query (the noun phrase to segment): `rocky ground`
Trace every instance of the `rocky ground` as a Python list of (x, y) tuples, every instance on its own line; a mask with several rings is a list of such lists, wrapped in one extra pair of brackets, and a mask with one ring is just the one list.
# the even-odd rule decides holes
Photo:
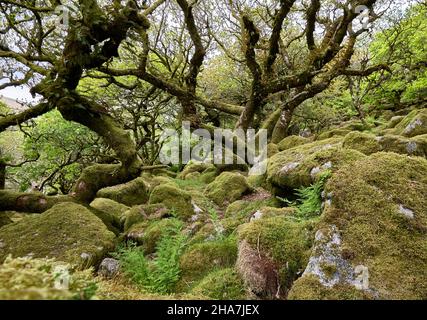
[[(41, 214), (22, 214), (7, 212), (0, 215), (0, 286), (0, 298), (45, 298), (152, 299), (427, 299), (427, 109), (420, 109), (401, 116), (393, 116), (388, 122), (371, 126), (355, 121), (308, 138), (289, 136), (276, 145), (269, 145), (268, 172), (262, 176), (250, 176), (232, 166), (219, 168), (209, 164), (191, 163), (178, 174), (164, 170), (158, 170), (125, 184), (100, 190), (89, 208), (75, 203), (62, 203)], [(178, 232), (185, 240), (178, 251), (170, 253), (180, 262), (172, 289), (156, 292), (129, 277), (117, 252), (131, 242), (142, 252), (148, 262), (159, 260), (162, 239), (167, 236), (176, 238)], [(300, 200), (302, 192), (318, 195), (320, 203), (318, 213), (315, 204)]]

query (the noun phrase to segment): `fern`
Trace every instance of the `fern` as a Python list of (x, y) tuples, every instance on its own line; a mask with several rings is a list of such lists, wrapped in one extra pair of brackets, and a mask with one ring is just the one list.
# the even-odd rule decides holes
[(320, 176), (317, 182), (308, 187), (304, 188), (297, 189), (296, 194), (299, 198), (297, 207), (298, 211), (298, 215), (305, 218), (309, 218), (315, 215), (319, 215), (321, 211), (322, 203), (322, 197), (321, 195), (325, 184), (327, 180), (331, 175), (331, 171), (324, 171)]
[(171, 293), (180, 277), (181, 269), (180, 271), (179, 260), (187, 241), (187, 236), (182, 233), (182, 223), (171, 225), (163, 237), (159, 241), (156, 249), (157, 255), (152, 261), (146, 258), (141, 248), (131, 245), (126, 248), (122, 246), (114, 256), (118, 258), (124, 271), (125, 275), (129, 277), (134, 283), (146, 290), (153, 293), (166, 294)]

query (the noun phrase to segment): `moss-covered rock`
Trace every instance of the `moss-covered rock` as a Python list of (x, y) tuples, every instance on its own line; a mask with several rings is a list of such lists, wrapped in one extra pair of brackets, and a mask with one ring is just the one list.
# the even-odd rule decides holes
[(42, 214), (29, 216), (17, 222), (5, 226), (0, 229), (0, 242), (2, 249), (0, 252), (0, 261), (3, 261), (9, 253), (14, 257), (18, 257), (29, 256), (37, 258), (55, 258), (59, 260), (77, 264), (82, 267), (88, 267), (97, 264), (107, 252), (114, 248), (115, 240), (115, 236), (112, 232), (108, 231), (104, 223), (85, 207), (74, 203), (63, 203), (54, 206), (49, 210)]
[(314, 228), (316, 223), (312, 221), (308, 221), (296, 222), (286, 216), (278, 216), (262, 219), (257, 219), (241, 226), (238, 231), (238, 237), (240, 242), (238, 258), (236, 266), (239, 273), (245, 282), (256, 295), (264, 297), (273, 297), (278, 294), (284, 296), (299, 273), (303, 271), (308, 261), (309, 253), (314, 236)]
[(367, 155), (382, 151), (387, 152), (393, 152), (403, 154), (413, 155), (427, 157), (427, 134), (423, 135), (419, 135), (411, 138), (407, 138), (402, 136), (387, 134), (383, 136), (374, 136), (376, 135), (360, 132), (350, 132), (345, 138), (343, 144), (344, 148), (357, 150)]
[(305, 144), (310, 142), (310, 139), (300, 136), (292, 135), (285, 138), (280, 142), (278, 144), (278, 149), (281, 151), (287, 150), (297, 146)]
[(326, 185), (326, 192), (332, 195), (331, 203), (325, 207), (321, 220), (321, 227), (316, 234), (316, 244), (304, 274), (293, 286), (289, 297), (296, 299), (312, 298), (317, 299), (349, 298), (400, 299), (427, 299), (427, 293), (427, 210), (427, 160), (422, 158), (381, 152), (355, 162), (335, 173)]
[(421, 109), (419, 110), (414, 110), (401, 120), (395, 127), (394, 134), (401, 135), (407, 137), (413, 137), (418, 135), (427, 134), (427, 109)]
[(189, 219), (195, 213), (193, 208), (191, 195), (187, 192), (169, 184), (166, 184), (155, 187), (150, 196), (149, 203), (152, 204), (162, 204), (172, 211), (176, 216), (184, 220)]
[(273, 143), (269, 143), (267, 146), (267, 157), (270, 157), (279, 152), (280, 152), (278, 145)]
[(320, 141), (304, 145), (284, 151), (276, 155), (269, 160), (267, 181), (272, 185), (274, 189), (292, 190), (304, 186), (308, 186), (314, 182), (318, 178), (320, 174), (326, 170), (336, 171), (342, 166), (365, 157), (361, 152), (354, 150), (340, 147), (340, 140), (333, 139)]
[(182, 291), (186, 291), (194, 286), (194, 284), (214, 269), (231, 267), (235, 264), (237, 256), (237, 243), (235, 237), (227, 237), (212, 241), (206, 241), (189, 246), (180, 259), (180, 265), (182, 272), (182, 278), (179, 286)]
[(130, 208), (127, 206), (110, 199), (104, 198), (96, 198), (91, 202), (90, 206), (96, 209), (106, 212), (110, 213), (116, 217), (119, 221), (123, 220), (125, 216), (125, 214)]
[(427, 157), (427, 134), (420, 135), (410, 138), (406, 138), (401, 136), (391, 135), (385, 135), (378, 138), (382, 151), (400, 153), (398, 154), (403, 154)]
[(198, 162), (191, 162), (185, 166), (183, 170), (178, 176), (178, 178), (183, 179), (185, 180), (188, 174), (194, 173), (196, 172), (201, 173), (205, 171), (206, 169), (213, 168), (216, 170), (216, 168), (211, 164), (204, 163)]
[(222, 206), (232, 202), (238, 199), (243, 195), (251, 190), (251, 189), (246, 179), (242, 174), (234, 172), (224, 172), (215, 179), (215, 180), (206, 187), (205, 192), (206, 196), (214, 201), (218, 205)]
[(35, 259), (27, 257), (15, 258), (7, 257), (2, 265), (0, 265), (0, 300), (36, 300), (89, 299), (95, 294), (96, 288), (96, 283), (90, 270), (81, 271), (77, 270), (67, 263), (56, 261), (52, 259)]
[(214, 168), (208, 168), (202, 172), (199, 178), (199, 180), (203, 182), (208, 184), (214, 181), (215, 179), (218, 175), (218, 171), (216, 167), (212, 167)]
[(250, 298), (242, 280), (237, 273), (233, 268), (224, 268), (226, 269), (217, 270), (210, 273), (201, 280), (191, 291), (192, 294), (208, 297), (212, 299), (225, 300), (242, 300)]
[(378, 152), (382, 150), (382, 147), (379, 141), (379, 138), (372, 134), (357, 131), (353, 131), (346, 135), (343, 142), (343, 147), (349, 149), (353, 149), (361, 152), (366, 155), (370, 155), (370, 154)]
[(143, 178), (138, 178), (127, 183), (115, 186), (104, 188), (97, 192), (97, 198), (107, 198), (123, 204), (129, 206), (137, 205), (146, 203), (148, 199), (148, 195), (147, 188)]
[(317, 136), (317, 140), (319, 141), (336, 137), (343, 137), (347, 135), (347, 134), (351, 132), (351, 130), (347, 129), (333, 129), (323, 132)]
[(171, 216), (170, 209), (166, 208), (163, 204), (149, 204), (147, 205), (135, 206), (125, 213), (124, 230), (127, 231), (135, 224), (145, 221), (157, 219), (162, 219)]
[(176, 180), (170, 177), (160, 176), (145, 176), (143, 177), (146, 184), (150, 193), (154, 190), (154, 188), (160, 185), (165, 184), (169, 184), (176, 185), (175, 181)]
[(145, 254), (150, 254), (155, 252), (158, 241), (165, 235), (173, 235), (172, 231), (175, 232), (182, 223), (180, 220), (173, 218), (160, 219), (162, 220), (147, 221), (135, 224), (127, 232), (127, 239), (132, 241), (142, 246)]

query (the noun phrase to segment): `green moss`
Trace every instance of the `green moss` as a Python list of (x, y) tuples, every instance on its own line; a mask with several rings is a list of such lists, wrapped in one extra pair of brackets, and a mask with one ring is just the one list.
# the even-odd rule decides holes
[(250, 187), (245, 177), (239, 173), (231, 172), (224, 172), (215, 179), (215, 180), (206, 187), (205, 192), (206, 196), (213, 200), (216, 204), (221, 206), (232, 202), (240, 198), (241, 196), (250, 191)]
[(265, 174), (261, 174), (263, 175), (249, 175), (247, 179), (247, 181), (250, 187), (255, 189), (260, 187), (265, 188), (267, 187), (266, 183), (267, 175)]
[(297, 146), (305, 144), (310, 142), (310, 139), (304, 137), (292, 135), (285, 138), (280, 142), (278, 144), (278, 149), (281, 151), (287, 150)]
[(170, 177), (160, 176), (144, 176), (143, 178), (150, 192), (156, 187), (163, 184), (171, 184), (176, 185), (175, 183), (175, 179)]
[(83, 267), (94, 265), (103, 257), (105, 253), (114, 248), (115, 236), (112, 232), (108, 231), (103, 222), (87, 209), (83, 206), (72, 203), (64, 203), (54, 206), (49, 210), (42, 214), (29, 216), (15, 223), (4, 226), (0, 230), (0, 243), (2, 243), (2, 249), (0, 252), (0, 261), (4, 260), (9, 253), (14, 257), (20, 257), (28, 255), (38, 258), (50, 257), (64, 261), (77, 264)]
[(337, 170), (342, 166), (348, 164), (365, 157), (363, 154), (358, 151), (350, 149), (343, 149), (340, 145), (339, 141), (333, 139), (307, 144), (281, 152), (270, 159), (267, 172), (268, 176), (267, 180), (273, 187), (276, 191), (280, 192), (280, 189), (290, 190), (309, 186), (319, 178), (322, 172), (329, 170), (333, 172)]
[[(77, 299), (90, 299), (96, 291), (96, 283), (91, 273), (91, 270), (80, 271), (75, 269), (67, 263), (56, 261), (52, 259), (33, 259), (28, 257), (22, 258), (14, 258), (8, 257), (0, 267), (0, 300), (42, 300)], [(66, 283), (60, 284), (61, 279), (68, 281), (68, 286)]]
[(212, 168), (214, 168), (216, 172), (216, 170), (214, 166), (211, 164), (202, 163), (198, 162), (199, 163), (194, 162), (190, 162), (190, 163), (186, 165), (182, 172), (177, 177), (184, 180), (187, 179), (187, 175), (191, 174), (196, 172), (201, 173), (207, 169)]
[(13, 220), (4, 212), (0, 212), (0, 229), (3, 225), (4, 226), (13, 222)]
[(248, 299), (248, 294), (246, 289), (242, 280), (233, 268), (227, 268), (225, 269), (218, 270), (210, 273), (199, 282), (191, 291), (192, 294), (204, 296), (214, 299), (225, 300), (239, 300)]
[(129, 207), (110, 199), (102, 198), (95, 198), (90, 205), (92, 207), (99, 210), (110, 213), (120, 220), (122, 220), (125, 215), (124, 214), (130, 209)]
[(354, 131), (346, 135), (344, 139), (343, 146), (344, 148), (357, 150), (366, 155), (369, 155), (373, 153), (379, 152), (382, 148), (379, 141), (375, 135), (362, 132)]
[(237, 255), (237, 245), (235, 237), (226, 237), (228, 238), (223, 238), (213, 241), (208, 241), (194, 244), (188, 247), (180, 259), (180, 264), (182, 272), (182, 278), (179, 286), (181, 290), (185, 291), (192, 287), (198, 281), (211, 271), (220, 268), (230, 267), (234, 265)]
[(127, 183), (115, 186), (102, 189), (97, 192), (97, 198), (107, 198), (123, 204), (129, 206), (131, 206), (146, 203), (148, 199), (147, 187), (145, 183), (143, 178), (138, 178), (134, 180)]
[(395, 127), (394, 134), (401, 135), (407, 137), (413, 137), (418, 135), (427, 134), (427, 109), (422, 109), (420, 110), (414, 110), (405, 117)]
[(272, 156), (280, 151), (278, 145), (273, 143), (269, 143), (267, 146), (267, 157), (271, 157)]
[(166, 217), (170, 215), (170, 210), (166, 208), (163, 204), (154, 204), (148, 205), (135, 206), (125, 213), (125, 217), (124, 228), (125, 231), (129, 230), (134, 224), (149, 220), (160, 219)]
[(333, 129), (322, 133), (317, 136), (317, 140), (319, 141), (332, 138), (335, 137), (343, 137), (347, 135), (347, 134), (351, 132), (351, 130), (347, 129)]
[[(326, 192), (333, 195), (331, 204), (326, 207), (322, 216), (321, 224), (335, 225), (340, 233), (342, 250), (348, 263), (353, 267), (360, 265), (366, 266), (369, 271), (369, 292), (379, 299), (425, 299), (427, 295), (427, 249), (426, 235), (427, 223), (427, 160), (419, 157), (410, 157), (393, 153), (384, 153), (380, 152), (341, 168), (326, 184)], [(305, 293), (308, 289), (301, 280), (303, 288), (299, 288), (299, 281), (294, 285), (293, 292), (302, 292), (293, 297), (316, 296), (316, 292)], [(340, 286), (330, 288), (332, 297), (342, 295)], [(346, 283), (340, 283), (341, 287)], [(322, 298), (321, 294), (316, 298)]]
[(295, 281), (294, 285), (290, 291), (287, 298), (290, 300), (357, 300), (373, 298), (369, 294), (363, 291), (357, 290), (354, 286), (343, 284), (338, 285), (333, 288), (326, 287), (320, 283), (317, 277), (313, 275), (308, 275), (310, 276), (305, 276)]
[[(301, 222), (297, 222), (286, 216), (278, 216), (269, 218), (258, 219), (241, 226), (238, 231), (238, 237), (240, 241), (246, 241), (252, 249), (258, 251), (262, 257), (271, 260), (277, 271), (281, 285), (282, 291), (288, 289), (299, 273), (303, 270), (307, 264), (309, 255), (309, 251), (312, 245), (314, 236), (314, 228), (316, 224), (315, 220)], [(244, 279), (250, 283), (251, 272), (247, 272), (243, 269), (241, 272)], [(242, 265), (248, 266), (252, 263), (242, 256), (241, 261)]]
[(156, 186), (150, 195), (149, 204), (162, 204), (175, 213), (177, 217), (186, 220), (190, 218), (194, 214), (194, 210), (191, 201), (191, 195), (187, 192), (180, 189), (179, 188), (169, 184)]
[(413, 155), (427, 157), (427, 134), (420, 135), (410, 138), (406, 138), (401, 136), (391, 135), (386, 135), (378, 138), (382, 148), (382, 151), (393, 152), (403, 154)]

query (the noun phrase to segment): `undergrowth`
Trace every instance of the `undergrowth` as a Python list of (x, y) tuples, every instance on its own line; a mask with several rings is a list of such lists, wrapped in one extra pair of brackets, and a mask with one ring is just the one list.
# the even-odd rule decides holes
[(187, 236), (182, 233), (183, 224), (177, 224), (169, 227), (168, 231), (160, 240), (156, 248), (156, 253), (153, 259), (150, 259), (144, 255), (142, 248), (130, 243), (127, 247), (121, 246), (114, 256), (119, 259), (123, 270), (126, 276), (130, 278), (133, 282), (148, 292), (162, 294), (169, 294), (173, 292), (176, 284), (180, 277), (181, 272), (179, 262), (179, 260), (187, 241)]
[(285, 198), (278, 197), (278, 199), (290, 206), (293, 206), (297, 208), (296, 216), (302, 218), (311, 218), (320, 214), (322, 207), (322, 193), (324, 189), (325, 184), (331, 175), (331, 171), (327, 170), (320, 175), (318, 180), (313, 184), (308, 187), (303, 187), (296, 190), (295, 195), (299, 198), (295, 201), (291, 201)]

